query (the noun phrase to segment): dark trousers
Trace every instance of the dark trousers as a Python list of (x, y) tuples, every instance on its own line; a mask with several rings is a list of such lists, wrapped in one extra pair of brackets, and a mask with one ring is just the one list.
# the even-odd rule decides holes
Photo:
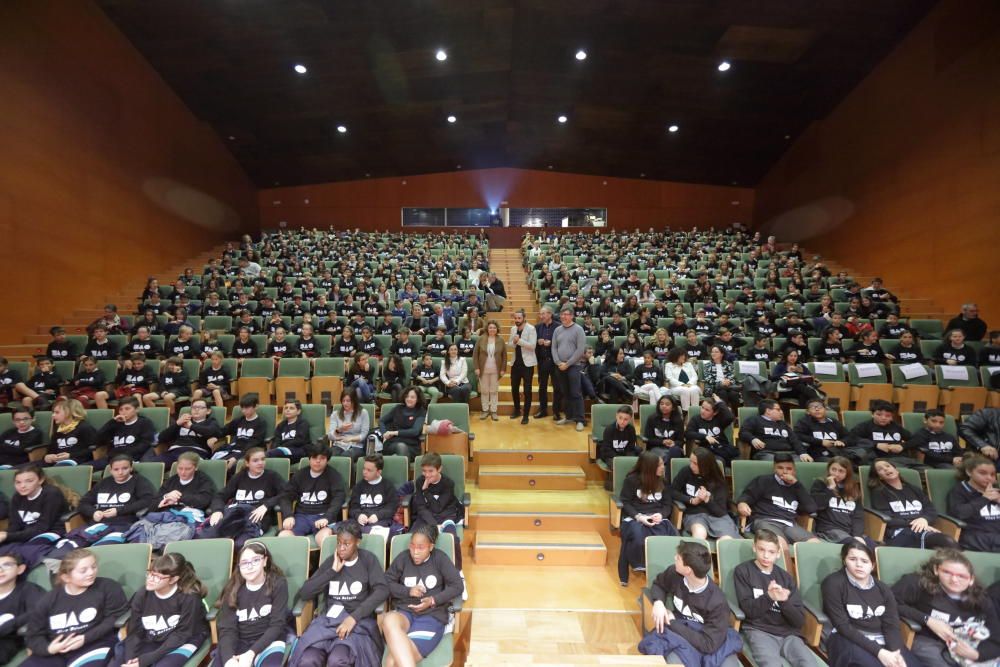
[[(567, 420), (583, 423), (584, 419), (584, 405), (582, 391), (582, 374), (578, 365), (572, 365), (564, 371), (555, 368), (556, 385), (558, 389), (557, 395), (561, 395), (563, 406), (563, 412)], [(554, 407), (559, 404), (554, 402)]]
[(546, 358), (539, 358), (538, 371), (538, 384), (539, 410), (546, 413), (548, 409), (548, 387), (551, 380), (553, 390), (553, 397), (552, 404), (554, 413), (558, 413), (561, 403), (561, 395), (560, 388), (554, 374), (556, 370), (551, 357)]
[[(838, 633), (833, 633), (828, 641), (829, 657), (828, 664), (832, 667), (881, 667), (881, 663), (878, 658), (844, 637)], [(907, 667), (922, 667), (922, 663), (908, 650), (904, 647), (901, 652)]]
[(521, 412), (521, 393), (523, 384), (524, 408), (524, 414), (529, 413), (532, 405), (532, 383), (534, 375), (534, 367), (528, 367), (519, 361), (515, 361), (511, 370), (511, 384), (514, 407), (515, 412)]

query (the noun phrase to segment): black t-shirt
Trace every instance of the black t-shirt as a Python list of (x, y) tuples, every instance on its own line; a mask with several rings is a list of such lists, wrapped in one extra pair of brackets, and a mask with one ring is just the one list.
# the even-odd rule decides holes
[(288, 610), (288, 595), (287, 582), (284, 577), (277, 577), (274, 581), (273, 589), (269, 594), (266, 583), (254, 592), (244, 585), (238, 590), (235, 609), (223, 603), (218, 622), (219, 636), (218, 648), (219, 658), (223, 664), (230, 658), (246, 650), (251, 650), (258, 655), (273, 642), (283, 638)]
[[(165, 655), (187, 643), (208, 635), (205, 607), (200, 596), (194, 593), (186, 593), (176, 590), (168, 598), (162, 598), (156, 593), (140, 589), (133, 597), (130, 603), (131, 612), (128, 623), (128, 633), (125, 640), (124, 662), (141, 656), (140, 665), (153, 665)], [(142, 644), (159, 644), (158, 649), (142, 654), (138, 653)]]
[(47, 345), (46, 352), (46, 356), (54, 361), (65, 360), (71, 360), (77, 356), (75, 349), (71, 342), (67, 341), (60, 342), (52, 341)]
[(329, 618), (336, 619), (345, 614), (357, 620), (372, 617), (377, 607), (387, 599), (389, 593), (383, 569), (374, 555), (366, 550), (360, 548), (354, 560), (346, 562), (339, 572), (334, 571), (332, 565), (334, 560), (332, 556), (321, 563), (315, 573), (304, 583), (299, 592), (299, 598), (305, 600), (312, 599), (325, 592), (326, 603), (321, 612)]
[(7, 430), (0, 436), (0, 465), (18, 466), (29, 462), (28, 451), (44, 446), (43, 437), (40, 430), (32, 426), (27, 432), (19, 432), (15, 426)]
[(117, 511), (117, 517), (101, 520), (106, 523), (121, 524), (131, 524), (137, 520), (136, 514), (149, 506), (153, 498), (155, 491), (150, 482), (141, 475), (133, 474), (128, 480), (119, 484), (110, 476), (105, 477), (87, 492), (80, 500), (78, 508), (81, 514), (90, 519), (96, 511), (105, 511), (113, 509)]
[(402, 608), (420, 603), (420, 599), (410, 595), (410, 589), (421, 584), (426, 590), (425, 596), (434, 597), (435, 606), (421, 612), (413, 612), (418, 616), (431, 616), (443, 624), (448, 621), (448, 604), (463, 591), (463, 585), (459, 573), (449, 557), (441, 549), (434, 549), (423, 563), (416, 565), (408, 551), (401, 552), (387, 569), (386, 577), (391, 595), (397, 607)]
[(22, 638), (17, 637), (17, 629), (23, 625), (33, 604), (44, 595), (45, 591), (35, 584), (27, 581), (20, 581), (9, 594), (4, 597), (0, 597), (0, 640), (11, 640), (23, 642)]
[(93, 584), (78, 595), (69, 595), (63, 586), (58, 586), (40, 597), (29, 614), (26, 645), (35, 655), (48, 656), (48, 645), (56, 636), (70, 634), (84, 634), (87, 643), (102, 638), (113, 638), (115, 620), (127, 610), (127, 600), (121, 586), (111, 579), (98, 577)]

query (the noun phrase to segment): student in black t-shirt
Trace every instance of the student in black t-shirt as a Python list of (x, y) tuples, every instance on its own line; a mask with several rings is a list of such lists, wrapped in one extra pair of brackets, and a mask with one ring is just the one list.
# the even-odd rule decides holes
[(230, 537), (235, 539), (237, 546), (241, 547), (249, 539), (260, 536), (271, 526), (273, 512), (281, 502), (286, 484), (275, 471), (266, 468), (266, 454), (262, 448), (250, 448), (244, 455), (245, 467), (231, 477), (225, 487), (218, 492), (212, 502), (208, 526), (199, 534), (200, 538)]
[(58, 583), (33, 604), (27, 623), (26, 644), (33, 654), (21, 664), (25, 667), (61, 667), (85, 663), (102, 664), (106, 661), (116, 640), (115, 621), (128, 609), (127, 600), (120, 584), (111, 579), (98, 576), (97, 559), (89, 549), (76, 549), (67, 554), (61, 561), (58, 571)]
[(96, 431), (86, 420), (86, 411), (80, 402), (74, 399), (66, 399), (57, 402), (52, 411), (53, 420), (48, 452), (43, 459), (46, 465), (73, 465), (89, 463), (93, 457), (93, 450), (96, 446)]
[(942, 533), (931, 525), (938, 513), (923, 490), (904, 481), (895, 464), (887, 459), (878, 459), (872, 464), (867, 482), (871, 496), (871, 507), (888, 517), (884, 542), (889, 546), (924, 548), (957, 547), (957, 543), (950, 537)]
[(48, 358), (37, 359), (35, 373), (27, 383), (30, 388), (37, 393), (37, 397), (34, 401), (34, 407), (40, 410), (48, 409), (59, 397), (61, 388), (67, 383), (53, 370), (53, 362)]
[(923, 421), (923, 427), (914, 433), (907, 443), (913, 452), (922, 452), (924, 456), (922, 463), (926, 466), (945, 469), (953, 469), (962, 463), (962, 451), (956, 436), (945, 431), (946, 419), (944, 412), (936, 408), (925, 411)]
[(106, 409), (109, 396), (106, 386), (108, 381), (103, 373), (98, 367), (97, 361), (92, 357), (86, 356), (80, 361), (80, 366), (71, 383), (70, 395), (86, 407), (93, 405), (100, 409)]
[(967, 452), (958, 467), (958, 482), (949, 492), (947, 505), (949, 514), (967, 523), (960, 536), (960, 544), (963, 549), (992, 553), (1000, 552), (1000, 491), (997, 487), (997, 474), (995, 462), (979, 453)]
[(6, 529), (0, 532), (0, 554), (15, 554), (31, 565), (37, 564), (48, 551), (44, 547), (54, 545), (64, 533), (63, 515), (67, 510), (67, 495), (73, 499), (75, 505), (78, 500), (75, 494), (49, 481), (42, 468), (35, 464), (30, 464), (16, 471), (13, 482), (16, 493), (10, 501), (9, 523)]
[(116, 645), (109, 667), (123, 667), (128, 664), (161, 667), (183, 667), (209, 634), (203, 598), (207, 595), (207, 589), (198, 578), (192, 565), (181, 554), (169, 553), (154, 558), (146, 575), (145, 586), (134, 594), (131, 600), (126, 637)]
[(140, 401), (134, 395), (120, 399), (116, 416), (104, 424), (97, 434), (97, 447), (106, 446), (107, 450), (105, 457), (93, 462), (95, 469), (103, 470), (112, 456), (121, 453), (128, 454), (135, 461), (141, 460), (153, 446), (156, 440), (156, 430), (150, 419), (138, 413)]
[(786, 661), (793, 667), (813, 667), (817, 664), (815, 655), (804, 642), (801, 633), (805, 618), (803, 602), (791, 575), (777, 564), (781, 549), (778, 536), (770, 530), (760, 529), (754, 534), (753, 549), (755, 558), (738, 565), (732, 573), (738, 603), (745, 616), (741, 628), (757, 662), (764, 665), (779, 665)]
[(74, 345), (66, 339), (66, 333), (64, 328), (57, 326), (50, 328), (49, 332), (52, 339), (48, 344), (46, 350), (46, 357), (55, 360), (63, 361), (75, 359), (80, 352), (76, 350)]
[(828, 641), (829, 663), (834, 666), (881, 667), (922, 667), (922, 663), (906, 648), (902, 638), (897, 603), (891, 589), (873, 576), (874, 552), (869, 546), (852, 541), (842, 548), (841, 557), (844, 567), (826, 577), (821, 584), (823, 609), (829, 618), (833, 630)]
[(248, 358), (257, 358), (259, 355), (256, 342), (252, 339), (250, 331), (247, 327), (240, 327), (236, 338), (233, 343), (232, 352), (232, 357), (238, 360), (238, 364), (242, 364), (242, 360)]
[(321, 445), (313, 444), (307, 447), (305, 453), (308, 457), (308, 466), (296, 471), (287, 485), (285, 495), (280, 506), (284, 517), (279, 536), (303, 536), (314, 535), (318, 549), (332, 533), (332, 529), (340, 518), (346, 495), (344, 481), (335, 469), (328, 467), (330, 451)]
[(898, 602), (899, 616), (920, 627), (913, 639), (912, 652), (927, 666), (942, 665), (952, 667), (968, 664), (995, 664), (1000, 655), (1000, 619), (984, 589), (984, 584), (977, 579), (974, 567), (967, 557), (959, 551), (942, 549), (937, 551), (913, 573), (905, 575), (893, 585), (892, 590)]
[(155, 372), (146, 364), (146, 355), (141, 352), (131, 353), (125, 365), (120, 368), (115, 379), (115, 397), (119, 399), (136, 395), (140, 397), (153, 389), (158, 379)]
[(827, 463), (826, 469), (827, 477), (814, 480), (810, 492), (817, 506), (815, 529), (817, 536), (826, 541), (844, 544), (854, 540), (863, 541), (874, 547), (874, 542), (864, 535), (864, 513), (862, 508), (860, 483), (854, 474), (851, 460), (843, 456), (833, 456)]
[(194, 391), (192, 400), (212, 397), (216, 406), (225, 406), (225, 401), (231, 399), (230, 384), (233, 379), (223, 365), (224, 356), (223, 352), (215, 352), (210, 357), (211, 361), (202, 368), (198, 382), (199, 388)]
[(438, 526), (439, 530), (452, 535), (455, 543), (455, 563), (461, 574), (462, 568), (461, 542), (456, 528), (463, 523), (464, 510), (461, 499), (456, 496), (454, 481), (442, 473), (443, 462), (440, 455), (435, 452), (429, 452), (421, 458), (420, 473), (414, 481), (414, 491), (411, 502), (411, 531), (420, 526), (426, 524)]
[(886, 356), (887, 359), (900, 364), (925, 363), (924, 357), (919, 344), (916, 339), (912, 331), (906, 330), (900, 336), (898, 342)]
[(227, 442), (216, 448), (211, 458), (226, 460), (228, 468), (232, 469), (247, 450), (253, 447), (266, 447), (267, 425), (257, 412), (259, 401), (259, 395), (253, 392), (242, 395), (239, 404), (241, 415), (228, 421), (222, 430), (222, 436), (228, 438)]
[(301, 416), (302, 410), (301, 402), (297, 399), (285, 400), (282, 410), (283, 420), (276, 426), (272, 443), (272, 448), (267, 453), (268, 458), (288, 458), (295, 464), (304, 456), (306, 447), (310, 444), (310, 424), (305, 418)]
[(27, 464), (29, 460), (29, 451), (46, 447), (41, 431), (34, 426), (35, 421), (34, 410), (30, 407), (19, 405), (15, 409), (12, 415), (14, 426), (0, 434), (0, 469), (6, 469)]
[(113, 531), (125, 531), (137, 520), (137, 514), (147, 509), (153, 500), (155, 490), (150, 482), (144, 477), (134, 473), (132, 458), (126, 454), (116, 454), (111, 456), (107, 474), (85, 494), (81, 497), (78, 507), (79, 514), (93, 524), (103, 524)]
[(288, 663), (299, 667), (326, 667), (330, 665), (380, 665), (384, 649), (384, 642), (376, 620), (376, 609), (388, 599), (389, 592), (382, 566), (371, 552), (360, 548), (363, 533), (357, 522), (348, 520), (339, 524), (336, 530), (337, 546), (332, 556), (322, 563), (300, 589), (297, 599), (310, 600), (320, 596), (323, 600), (318, 613), (297, 643)]
[(236, 568), (222, 592), (219, 603), (221, 608), (218, 621), (218, 646), (212, 654), (211, 667), (280, 667), (283, 661), (288, 631), (286, 620), (289, 606), (287, 581), (280, 568), (275, 564), (267, 547), (261, 542), (250, 542), (240, 549)]
[(671, 484), (674, 500), (684, 504), (684, 514), (682, 528), (698, 539), (706, 540), (710, 537), (720, 540), (739, 538), (739, 531), (728, 511), (729, 488), (724, 474), (712, 452), (704, 447), (695, 447), (689, 457), (689, 466), (681, 468), (674, 477)]
[[(981, 367), (995, 367), (1000, 366), (1000, 330), (994, 330), (989, 332), (987, 344), (982, 347), (979, 352), (978, 365)], [(996, 383), (997, 374), (993, 373), (993, 380), (994, 383), (991, 389), (996, 389), (1000, 388)]]
[(4, 357), (0, 357), (0, 408), (4, 408), (12, 401), (19, 401), (26, 406), (31, 406), (38, 397), (37, 393), (26, 385), (24, 380), (16, 370), (9, 367), (9, 361)]
[(366, 455), (362, 467), (362, 479), (355, 484), (350, 499), (348, 517), (357, 521), (363, 528), (363, 532), (369, 533), (375, 526), (390, 528), (392, 532), (397, 532), (402, 528), (393, 521), (398, 503), (397, 489), (382, 473), (384, 466), (384, 459), (380, 454)]
[(647, 537), (677, 535), (677, 531), (670, 522), (672, 506), (670, 486), (664, 482), (665, 463), (657, 454), (647, 451), (638, 454), (638, 458), (632, 469), (625, 477), (620, 496), (622, 503), (621, 528), (620, 532), (622, 541), (618, 565), (619, 578), (622, 585), (627, 586), (629, 578), (629, 566), (640, 571), (645, 570), (645, 541)]
[(29, 611), (35, 602), (44, 595), (45, 591), (35, 584), (21, 578), (27, 568), (19, 555), (11, 553), (0, 555), (0, 664), (6, 664), (19, 652), (24, 648), (25, 642), (24, 637), (18, 634), (18, 629), (25, 625)]
[(965, 342), (965, 335), (961, 329), (953, 329), (947, 332), (945, 339), (934, 351), (933, 359), (936, 364), (941, 364), (965, 366), (976, 366), (978, 362), (978, 357), (974, 348)]
[(393, 603), (394, 610), (386, 614), (383, 625), (388, 651), (385, 667), (394, 667), (416, 664), (429, 655), (442, 640), (449, 614), (447, 605), (461, 593), (463, 588), (462, 580), (456, 567), (445, 553), (435, 548), (438, 532), (434, 525), (423, 525), (412, 531), (408, 551), (399, 554), (387, 570), (386, 577)]
[(154, 407), (158, 400), (162, 400), (167, 408), (170, 414), (174, 414), (176, 401), (188, 398), (191, 392), (190, 387), (190, 380), (184, 370), (182, 357), (171, 357), (164, 362), (164, 368), (158, 383), (158, 391), (144, 394), (142, 398), (144, 407)]

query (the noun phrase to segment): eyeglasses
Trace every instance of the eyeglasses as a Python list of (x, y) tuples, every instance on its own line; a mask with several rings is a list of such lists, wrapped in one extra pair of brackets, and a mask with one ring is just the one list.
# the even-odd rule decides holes
[(28, 422), (32, 421), (32, 417), (14, 417), (13, 420), (15, 422)]
[(147, 579), (154, 581), (163, 581), (169, 579), (170, 575), (161, 574), (151, 570), (146, 573)]
[(263, 562), (264, 558), (263, 556), (260, 556), (249, 559), (241, 560), (238, 562), (240, 568), (247, 568), (252, 567), (258, 565)]
[(0, 562), (0, 571), (8, 571), (16, 569), (19, 565), (15, 562), (5, 561), (7, 562)]
[(957, 580), (967, 580), (971, 579), (970, 575), (966, 573), (962, 572), (956, 572), (945, 569), (939, 569), (939, 573), (941, 574)]

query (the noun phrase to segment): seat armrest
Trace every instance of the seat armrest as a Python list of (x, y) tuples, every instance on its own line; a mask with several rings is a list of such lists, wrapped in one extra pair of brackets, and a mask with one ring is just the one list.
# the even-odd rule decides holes
[(727, 600), (732, 614), (737, 620), (741, 622), (745, 620), (745, 614), (736, 602), (730, 601)]
[(472, 500), (470, 492), (464, 492), (462, 499), (462, 505), (465, 507), (470, 507)]
[(412, 494), (407, 494), (400, 498), (400, 505), (405, 508), (410, 507), (412, 499)]
[(118, 629), (125, 627), (128, 622), (130, 615), (130, 611), (124, 611), (115, 621), (115, 628)]

